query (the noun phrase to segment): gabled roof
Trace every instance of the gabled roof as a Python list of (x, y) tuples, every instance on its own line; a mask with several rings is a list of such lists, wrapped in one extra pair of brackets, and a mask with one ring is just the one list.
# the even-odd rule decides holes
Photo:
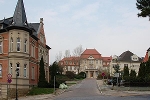
[(119, 57), (118, 61), (133, 62), (141, 62), (142, 60), (142, 59), (138, 57), (140, 59), (137, 61), (132, 61), (131, 56), (135, 55), (134, 54), (128, 50), (128, 51), (123, 52)]
[(101, 59), (101, 54), (95, 49), (87, 49), (81, 54), (81, 58), (86, 59), (87, 59), (91, 56), (96, 59)]
[(102, 55), (95, 49), (87, 49), (81, 54), (84, 55), (90, 55), (88, 54), (93, 55)]
[(27, 22), (26, 14), (24, 6), (23, 0), (18, 0), (15, 11), (13, 16), (13, 20), (12, 24), (16, 26), (27, 26), (28, 23)]
[(73, 57), (65, 57), (60, 61), (68, 61), (79, 60), (80, 57), (75, 57), (71, 56)]

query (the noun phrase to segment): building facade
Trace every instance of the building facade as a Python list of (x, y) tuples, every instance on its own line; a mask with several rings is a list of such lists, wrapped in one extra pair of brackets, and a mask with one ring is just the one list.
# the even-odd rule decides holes
[(142, 61), (142, 59), (135, 54), (133, 54), (133, 53), (129, 51), (126, 51), (124, 52), (119, 56), (116, 56), (116, 55), (112, 57), (111, 65), (110, 70), (110, 76), (114, 76), (115, 71), (114, 70), (115, 65), (117, 65), (118, 64), (120, 68), (121, 69), (119, 70), (123, 72), (124, 67), (128, 67), (130, 72), (131, 68), (133, 70), (135, 70), (138, 75), (139, 68)]
[(46, 41), (44, 29), (43, 18), (40, 18), (40, 22), (38, 23), (28, 23), (24, 6), (23, 0), (18, 0), (14, 13), (13, 17), (7, 18), (0, 20), (0, 84), (1, 96), (6, 97), (8, 88), (6, 88), (8, 83), (7, 81), (8, 77), (7, 77), (10, 73), (12, 82), (8, 84), (11, 86), (9, 88), (13, 91), (15, 90), (16, 78), (16, 70), (17, 68), (19, 72), (18, 81), (17, 79), (18, 85), (18, 89), (28, 89), (30, 86), (37, 85), (39, 76), (39, 64), (41, 57), (43, 57), (45, 64), (45, 66), (46, 80), (49, 81), (49, 50), (51, 49), (47, 44), (46, 46)]
[(102, 57), (100, 53), (95, 49), (86, 49), (81, 55), (80, 57), (70, 57), (64, 58), (59, 62), (61, 62), (61, 66), (63, 66), (64, 70), (64, 72), (69, 71), (71, 71), (75, 73), (76, 74), (81, 72), (85, 72), (86, 73), (86, 77), (89, 78), (97, 78), (98, 75), (101, 71), (109, 69), (110, 64), (112, 57)]

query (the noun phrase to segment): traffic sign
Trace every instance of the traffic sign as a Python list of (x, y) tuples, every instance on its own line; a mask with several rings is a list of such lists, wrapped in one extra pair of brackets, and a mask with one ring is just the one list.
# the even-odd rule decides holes
[(7, 76), (8, 79), (11, 79), (12, 77), (13, 76), (9, 73)]
[(12, 82), (12, 79), (9, 79), (7, 80), (9, 84), (10, 83)]
[(102, 76), (105, 76), (105, 73), (103, 71)]

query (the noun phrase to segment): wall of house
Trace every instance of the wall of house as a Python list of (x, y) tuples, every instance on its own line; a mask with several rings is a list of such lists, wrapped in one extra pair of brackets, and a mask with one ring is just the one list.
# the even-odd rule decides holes
[(0, 76), (0, 83), (2, 84), (6, 84), (7, 82), (8, 67), (8, 47), (9, 49), (8, 40), (8, 35), (9, 37), (8, 32), (3, 32), (5, 33), (1, 33), (0, 36), (0, 41), (2, 41), (2, 52), (0, 54), (0, 63), (2, 67), (1, 72), (2, 70), (2, 76)]

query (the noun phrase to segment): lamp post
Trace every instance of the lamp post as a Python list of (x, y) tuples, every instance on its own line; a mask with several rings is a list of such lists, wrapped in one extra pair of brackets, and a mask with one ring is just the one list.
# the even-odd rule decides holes
[(19, 75), (19, 68), (16, 68), (16, 100), (18, 100), (18, 96), (17, 89), (17, 79)]

